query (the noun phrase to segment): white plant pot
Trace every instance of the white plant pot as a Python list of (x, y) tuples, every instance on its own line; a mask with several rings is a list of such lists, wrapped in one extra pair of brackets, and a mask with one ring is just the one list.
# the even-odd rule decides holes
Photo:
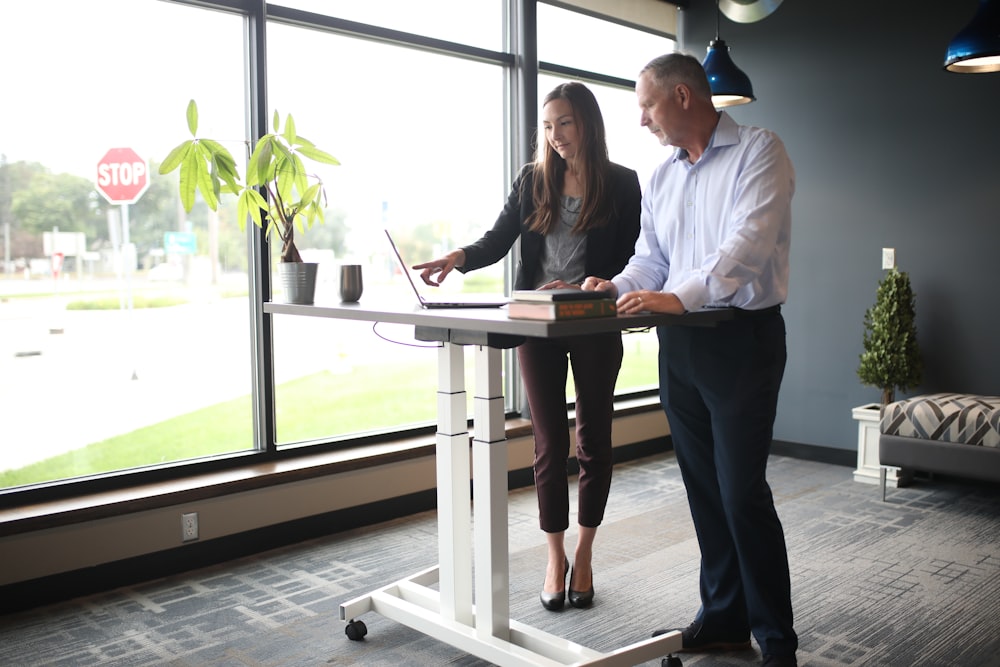
[[(857, 468), (854, 472), (854, 481), (873, 484), (880, 484), (879, 442), (880, 430), (880, 403), (869, 403), (852, 409), (853, 418), (858, 422), (858, 447)], [(894, 487), (905, 486), (912, 478), (912, 471), (905, 470), (897, 467), (886, 466), (887, 474), (887, 486)]]

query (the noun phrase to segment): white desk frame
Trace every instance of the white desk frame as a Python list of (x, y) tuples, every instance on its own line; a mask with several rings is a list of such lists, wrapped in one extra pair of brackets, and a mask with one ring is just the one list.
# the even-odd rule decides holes
[[(604, 654), (510, 619), (507, 508), (507, 457), (502, 382), (501, 349), (515, 345), (517, 337), (555, 337), (672, 324), (710, 326), (733, 315), (725, 311), (691, 313), (683, 316), (639, 315), (555, 322), (508, 319), (504, 309), (425, 310), (412, 308), (371, 309), (355, 304), (312, 306), (264, 303), (266, 313), (413, 324), (418, 338), (442, 342), (438, 355), (438, 411), (436, 453), (439, 564), (340, 605), (340, 619), (348, 623), (370, 610), (500, 666), (539, 666), (598, 665), (606, 667), (626, 667), (677, 652), (683, 645), (680, 632), (670, 632)], [(475, 365), (474, 425), (471, 458), (473, 477), (473, 520), (477, 535), (473, 541), (468, 506), (470, 457), (466, 411), (463, 345), (476, 345)], [(477, 565), (473, 581), (473, 556)]]

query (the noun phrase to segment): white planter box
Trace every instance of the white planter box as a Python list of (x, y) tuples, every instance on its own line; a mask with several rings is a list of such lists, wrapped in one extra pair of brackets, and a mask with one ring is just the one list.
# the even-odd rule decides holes
[[(857, 468), (854, 472), (854, 480), (863, 483), (879, 484), (880, 480), (879, 447), (880, 423), (880, 404), (872, 403), (857, 407), (852, 410), (853, 417), (858, 423), (858, 449)], [(887, 486), (892, 487), (904, 486), (912, 480), (912, 471), (906, 470), (900, 468), (887, 466)]]

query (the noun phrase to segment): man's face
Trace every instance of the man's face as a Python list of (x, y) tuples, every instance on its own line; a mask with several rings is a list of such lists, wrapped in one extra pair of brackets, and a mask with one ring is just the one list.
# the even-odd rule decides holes
[(638, 102), (641, 112), (640, 124), (654, 134), (662, 145), (677, 145), (675, 135), (678, 130), (678, 122), (680, 115), (680, 105), (675, 94), (658, 86), (649, 72), (643, 72), (637, 81), (636, 90)]

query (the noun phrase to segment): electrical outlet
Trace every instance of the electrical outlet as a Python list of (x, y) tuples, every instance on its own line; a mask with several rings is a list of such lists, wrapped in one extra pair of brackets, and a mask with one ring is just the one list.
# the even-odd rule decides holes
[(882, 269), (890, 269), (894, 268), (896, 264), (895, 255), (895, 250), (892, 248), (882, 248)]
[(183, 543), (196, 540), (199, 538), (198, 527), (198, 515), (196, 512), (182, 514), (182, 532), (181, 534)]

